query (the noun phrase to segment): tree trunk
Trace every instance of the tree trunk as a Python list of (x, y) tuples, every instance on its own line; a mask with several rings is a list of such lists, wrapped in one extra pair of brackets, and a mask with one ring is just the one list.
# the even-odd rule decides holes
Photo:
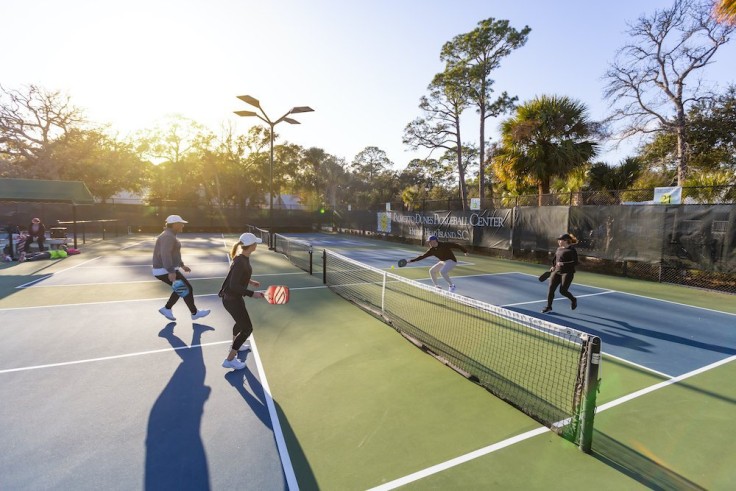
[(484, 136), (485, 124), (485, 106), (481, 105), (479, 108), (480, 118), (480, 131), (479, 154), (479, 196), (482, 207), (485, 196), (485, 164), (484, 160), (485, 152), (485, 140)]
[(461, 147), (458, 147), (457, 155), (458, 159), (459, 185), (460, 198), (462, 203), (462, 209), (465, 210), (467, 209), (467, 192), (465, 180), (465, 175), (464, 170), (462, 164), (462, 151)]
[(465, 175), (462, 163), (462, 149), (461, 138), (458, 124), (456, 133), (457, 155), (457, 161), (459, 180), (459, 184), (460, 198), (462, 203), (462, 207), (463, 211), (467, 209), (467, 189), (465, 181)]
[(683, 186), (687, 173), (688, 167), (686, 141), (686, 126), (684, 109), (681, 105), (677, 110), (676, 123), (677, 151), (677, 158), (678, 162), (677, 169), (677, 186)]
[(544, 197), (549, 194), (550, 184), (550, 178), (546, 178), (541, 180), (538, 184), (538, 190), (539, 194), (538, 199), (538, 206), (544, 206), (544, 201), (545, 201)]

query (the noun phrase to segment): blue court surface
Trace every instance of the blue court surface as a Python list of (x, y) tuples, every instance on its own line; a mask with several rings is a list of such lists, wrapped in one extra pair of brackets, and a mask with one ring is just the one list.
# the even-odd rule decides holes
[[(0, 454), (0, 489), (229, 489), (233, 488), (287, 490), (291, 467), (282, 461), (278, 446), (281, 439), (275, 406), (267, 388), (255, 341), (253, 351), (238, 354), (248, 365), (239, 372), (220, 367), (232, 339), (232, 320), (222, 307), (217, 294), (197, 294), (203, 279), (212, 279), (217, 286), (228, 272), (228, 261), (222, 239), (182, 239), (198, 308), (212, 310), (211, 315), (193, 322), (182, 300), (173, 307), (177, 322), (169, 322), (157, 312), (171, 291), (151, 275), (152, 240), (126, 247), (124, 253), (94, 255), (90, 252), (58, 262), (27, 262), (13, 267), (17, 284), (1, 304), (3, 344), (0, 350), (0, 410), (2, 450)], [(11, 306), (26, 301), (33, 306)], [(209, 249), (198, 255), (197, 247)]]
[[(546, 304), (547, 282), (541, 283), (533, 275), (518, 273), (484, 274), (467, 274), (473, 269), (472, 256), (466, 257), (457, 250), (458, 266), (466, 266), (461, 272), (456, 268), (451, 275), (457, 286), (456, 293), (565, 326), (574, 328), (601, 337), (604, 353), (668, 377), (679, 376), (736, 354), (736, 330), (731, 328), (736, 322), (736, 315), (620, 292), (587, 286), (574, 282), (570, 290), (579, 300), (577, 310), (571, 311), (569, 300), (557, 293), (552, 312), (542, 315), (541, 310)], [(293, 237), (310, 242), (315, 249), (328, 248), (371, 267), (385, 270), (396, 264), (399, 259), (417, 257), (417, 250), (388, 243), (383, 248), (381, 242), (374, 241), (369, 245), (359, 240), (344, 241), (319, 234), (293, 234)], [(401, 270), (394, 266), (394, 273), (414, 267), (428, 269), (436, 262), (436, 258), (429, 258), (411, 264)], [(439, 277), (439, 283), (446, 287), (444, 279)], [(430, 283), (428, 278), (419, 281)]]

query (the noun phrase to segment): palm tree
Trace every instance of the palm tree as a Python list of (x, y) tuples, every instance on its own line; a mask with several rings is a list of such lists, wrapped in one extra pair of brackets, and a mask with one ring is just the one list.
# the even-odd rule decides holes
[(582, 103), (566, 97), (550, 96), (543, 95), (525, 103), (517, 108), (516, 115), (501, 124), (502, 139), (500, 148), (494, 157), (494, 164), (500, 168), (499, 174), (515, 179), (519, 182), (535, 185), (538, 189), (540, 206), (542, 203), (542, 196), (549, 193), (551, 180), (555, 177), (565, 177), (572, 171), (584, 165), (596, 155), (598, 144), (592, 141), (597, 125), (588, 119), (586, 106)]

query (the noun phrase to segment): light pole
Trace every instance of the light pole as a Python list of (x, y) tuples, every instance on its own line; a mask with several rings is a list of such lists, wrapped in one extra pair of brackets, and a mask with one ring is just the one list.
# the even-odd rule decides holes
[(260, 113), (252, 111), (234, 111), (235, 114), (242, 117), (250, 117), (254, 116), (260, 119), (270, 126), (270, 131), (269, 192), (269, 228), (272, 233), (273, 225), (273, 172), (274, 150), (274, 127), (282, 121), (292, 124), (301, 124), (292, 118), (286, 117), (291, 114), (309, 112), (315, 111), (307, 106), (298, 106), (293, 108), (279, 118), (273, 121), (268, 117), (257, 99), (248, 95), (242, 96), (237, 96), (237, 98), (258, 109)]

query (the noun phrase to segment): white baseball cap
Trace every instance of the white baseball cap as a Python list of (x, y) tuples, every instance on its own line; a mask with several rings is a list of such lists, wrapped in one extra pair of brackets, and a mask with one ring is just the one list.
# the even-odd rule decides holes
[(166, 222), (167, 224), (180, 223), (185, 223), (183, 224), (189, 223), (180, 216), (178, 215), (171, 215), (166, 218)]
[(239, 241), (245, 246), (247, 246), (258, 243), (262, 243), (262, 239), (255, 236), (254, 234), (250, 233), (244, 233), (239, 237)]

